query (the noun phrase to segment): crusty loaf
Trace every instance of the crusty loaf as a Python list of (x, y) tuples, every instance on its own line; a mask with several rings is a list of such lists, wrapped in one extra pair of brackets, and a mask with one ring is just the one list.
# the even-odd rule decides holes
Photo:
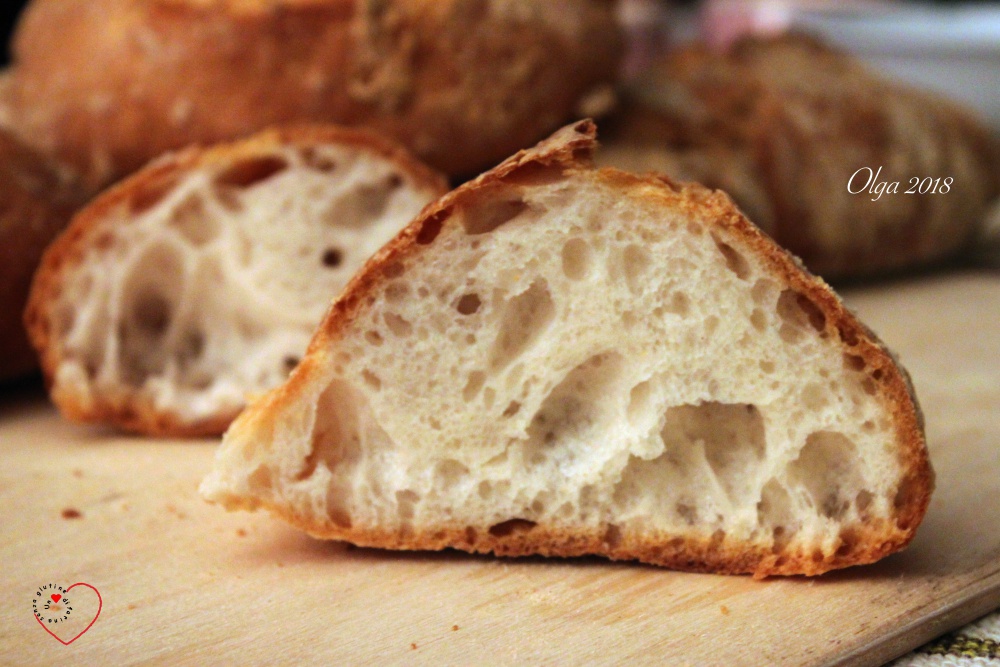
[(308, 338), (334, 295), (365, 260), (445, 189), (445, 181), (399, 148), (365, 132), (329, 127), (300, 127), (266, 132), (242, 142), (205, 149), (193, 148), (157, 161), (98, 198), (75, 217), (70, 227), (47, 252), (35, 279), (26, 315), (28, 329), (51, 387), (52, 398), (66, 416), (79, 421), (102, 422), (149, 434), (196, 435), (221, 433), (242, 408), (248, 395), (258, 394), (281, 383), (305, 351)]
[(201, 493), (231, 509), (264, 507), (316, 536), (396, 549), (459, 549), (508, 555), (602, 555), (689, 570), (756, 574), (813, 574), (879, 559), (909, 543), (926, 510), (932, 485), (920, 414), (905, 373), (871, 332), (856, 320), (822, 281), (813, 277), (741, 215), (725, 195), (691, 185), (591, 168), (594, 125), (583, 121), (454, 191), (431, 206), (366, 265), (335, 302), (289, 381), (248, 408), (228, 432)]
[[(684, 48), (667, 57), (630, 91), (613, 128), (608, 148), (596, 156), (600, 164), (628, 169), (666, 168), (673, 177), (695, 180), (727, 191), (753, 220), (813, 270), (829, 278), (857, 277), (929, 264), (951, 258), (970, 245), (990, 201), (1000, 193), (1000, 145), (986, 126), (967, 110), (928, 92), (914, 90), (880, 77), (852, 57), (808, 37), (793, 35), (776, 38), (748, 38), (720, 54), (700, 44)], [(880, 182), (899, 182), (898, 193), (868, 192)], [(879, 174), (868, 189), (869, 169)]]
[[(82, 203), (82, 198), (56, 165), (26, 145), (3, 125), (0, 119), (0, 382), (24, 375), (38, 369), (37, 358), (28, 341), (22, 321), (22, 316), (32, 277), (45, 248), (68, 223), (75, 208)], [(3, 114), (3, 107), (0, 101), (0, 118)]]
[(125, 175), (166, 150), (194, 143), (228, 140), (271, 125), (293, 122), (327, 122), (368, 127), (397, 139), (433, 166), (452, 174), (467, 174), (486, 168), (569, 120), (574, 108), (589, 95), (612, 84), (622, 48), (610, 0), (281, 0), (33, 0), (19, 25), (13, 44), (16, 100), (21, 121), (37, 142), (45, 143), (100, 185)]

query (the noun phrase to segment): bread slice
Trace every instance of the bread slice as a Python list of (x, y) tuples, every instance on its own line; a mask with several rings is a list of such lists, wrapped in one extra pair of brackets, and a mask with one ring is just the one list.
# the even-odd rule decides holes
[(364, 261), (446, 188), (444, 180), (397, 147), (367, 133), (331, 127), (304, 127), (269, 131), (244, 141), (205, 149), (193, 148), (157, 161), (95, 200), (77, 215), (65, 233), (47, 251), (33, 284), (25, 321), (51, 387), (52, 398), (66, 416), (74, 420), (107, 423), (148, 434), (201, 435), (221, 433), (244, 406), (246, 397), (277, 386), (297, 363), (331, 299)]
[(202, 494), (229, 509), (265, 508), (316, 536), (393, 549), (454, 549), (510, 555), (573, 556), (595, 554), (688, 570), (757, 574), (812, 574), (878, 559), (908, 544), (925, 512), (933, 484), (919, 411), (906, 376), (876, 337), (846, 310), (833, 292), (747, 221), (721, 192), (590, 166), (594, 125), (582, 121), (456, 190), (429, 207), (363, 268), (333, 305), (290, 380), (250, 407), (228, 431)]

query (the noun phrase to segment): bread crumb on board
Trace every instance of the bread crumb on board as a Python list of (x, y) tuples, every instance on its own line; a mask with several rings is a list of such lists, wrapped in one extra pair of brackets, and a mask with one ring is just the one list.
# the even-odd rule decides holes
[(83, 517), (82, 513), (78, 510), (74, 508), (64, 508), (61, 513), (62, 518), (67, 520), (78, 519)]

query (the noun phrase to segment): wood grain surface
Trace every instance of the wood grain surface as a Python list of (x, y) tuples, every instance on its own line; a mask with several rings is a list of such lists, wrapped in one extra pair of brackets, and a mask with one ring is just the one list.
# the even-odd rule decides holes
[[(847, 291), (845, 300), (897, 351), (912, 374), (926, 414), (929, 443), (939, 481), (929, 514), (911, 548), (878, 564), (819, 577), (768, 580), (678, 573), (648, 567), (595, 560), (504, 560), (453, 553), (392, 553), (316, 541), (262, 514), (228, 514), (199, 500), (195, 489), (211, 463), (215, 441), (150, 441), (62, 421), (38, 391), (0, 394), (0, 665), (112, 665), (441, 664), (878, 665), (1000, 604), (1000, 276), (968, 273), (918, 278)], [(104, 608), (91, 630), (66, 647), (45, 633), (31, 613), (36, 588), (49, 582), (65, 586), (84, 581), (100, 590)], [(89, 602), (83, 588), (72, 591), (83, 615)]]

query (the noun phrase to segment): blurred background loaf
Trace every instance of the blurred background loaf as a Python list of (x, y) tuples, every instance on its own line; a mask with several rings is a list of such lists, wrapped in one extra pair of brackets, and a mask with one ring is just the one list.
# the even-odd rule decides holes
[[(1000, 186), (1000, 145), (984, 122), (967, 109), (940, 96), (888, 80), (848, 54), (803, 34), (772, 37), (746, 37), (722, 49), (698, 43), (667, 53), (633, 83), (609, 130), (603, 163), (637, 171), (660, 171), (727, 191), (751, 219), (820, 274), (829, 278), (857, 277), (925, 265), (951, 258), (971, 245)], [(878, 195), (878, 183), (899, 183), (898, 192)]]
[(432, 166), (452, 175), (473, 175), (538, 140), (570, 118), (588, 96), (606, 97), (617, 70), (622, 43), (615, 24), (613, 0), (268, 0), (33, 0), (25, 9), (12, 40), (12, 101), (16, 122), (26, 137), (75, 166), (90, 186), (100, 187), (126, 175), (168, 149), (235, 138), (268, 126), (291, 122), (329, 122), (372, 128), (404, 144)]
[(25, 374), (36, 368), (37, 361), (27, 339), (21, 319), (33, 273), (45, 248), (68, 223), (73, 211), (83, 198), (66, 177), (66, 173), (51, 161), (25, 144), (3, 125), (3, 84), (0, 82), (0, 382)]

